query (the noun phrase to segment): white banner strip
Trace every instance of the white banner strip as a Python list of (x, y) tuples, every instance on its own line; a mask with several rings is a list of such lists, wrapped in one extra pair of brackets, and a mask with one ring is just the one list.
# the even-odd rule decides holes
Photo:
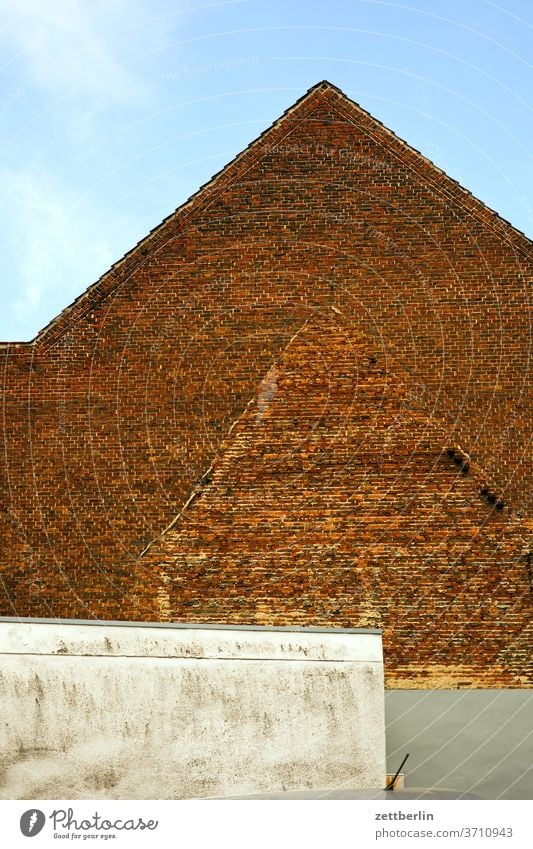
[(369, 847), (462, 847), (490, 846), (529, 849), (533, 845), (532, 806), (530, 801), (397, 801), (391, 798), (391, 802), (348, 800), (280, 800), (88, 801), (0, 801), (3, 846), (42, 849), (71, 844), (118, 847), (157, 847), (163, 849), (282, 849), (296, 847), (308, 849), (365, 849)]

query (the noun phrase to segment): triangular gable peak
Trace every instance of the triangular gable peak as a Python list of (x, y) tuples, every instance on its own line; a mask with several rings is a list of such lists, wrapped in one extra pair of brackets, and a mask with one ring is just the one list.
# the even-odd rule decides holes
[(327, 81), (322, 81), (313, 87), (243, 151), (152, 231), (95, 283), (39, 332), (33, 343), (41, 351), (47, 350), (71, 327), (104, 300), (150, 257), (170, 241), (185, 233), (197, 216), (206, 211), (219, 195), (240, 179), (267, 154), (284, 143), (291, 134), (304, 123), (313, 118), (333, 119), (337, 114), (344, 122), (353, 124), (359, 132), (380, 145), (397, 160), (399, 166), (406, 167), (440, 196), (461, 207), (500, 237), (512, 250), (516, 257), (533, 257), (532, 243), (526, 236), (475, 197), (418, 151), (402, 140), (335, 86)]

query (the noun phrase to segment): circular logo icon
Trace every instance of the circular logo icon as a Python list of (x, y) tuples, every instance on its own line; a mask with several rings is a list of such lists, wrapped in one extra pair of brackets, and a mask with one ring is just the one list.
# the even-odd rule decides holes
[(27, 837), (33, 837), (40, 833), (45, 824), (46, 818), (44, 813), (37, 809), (29, 809), (20, 817), (20, 829), (23, 835)]

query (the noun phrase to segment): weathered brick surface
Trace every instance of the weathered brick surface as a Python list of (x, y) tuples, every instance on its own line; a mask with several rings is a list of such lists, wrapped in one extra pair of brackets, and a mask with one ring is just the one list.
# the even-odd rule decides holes
[(191, 499), (172, 526), (138, 561), (138, 593), (150, 583), (156, 590), (161, 619), (243, 623), (382, 626), (389, 681), (420, 686), (531, 684), (531, 646), (523, 642), (509, 653), (508, 648), (520, 639), (531, 617), (531, 598), (524, 558), (524, 527), (507, 506), (489, 501), (480, 491), (487, 483), (481, 471), (458, 451), (451, 456), (446, 431), (421, 410), (398, 364), (379, 355), (335, 314), (322, 312), (303, 327), (265, 377), (257, 395), (221, 446), (220, 455), (191, 493)]
[[(526, 683), (525, 659), (532, 644), (524, 629), (532, 603), (525, 558), (531, 471), (529, 452), (531, 395), (529, 370), (532, 249), (529, 241), (328, 84), (316, 87), (268, 131), (29, 344), (2, 347), (4, 449), (1, 460), (3, 614), (150, 619), (162, 616), (214, 621), (302, 621), (349, 625), (382, 620), (386, 627), (389, 680), (410, 682), (429, 667), (440, 680)], [(387, 382), (386, 402), (400, 423), (398, 453), (377, 465), (378, 442), (367, 447), (374, 460), (364, 475), (364, 455), (354, 477), (354, 498), (346, 503), (346, 481), (336, 493), (347, 505), (344, 521), (331, 506), (328, 473), (343, 466), (351, 448), (338, 437), (335, 456), (318, 471), (299, 456), (299, 446), (265, 433), (266, 447), (271, 465), (294, 477), (294, 515), (281, 535), (285, 505), (265, 488), (266, 458), (256, 458), (257, 479), (250, 477), (250, 515), (259, 526), (257, 554), (248, 552), (245, 515), (236, 516), (240, 495), (220, 497), (211, 528), (201, 518), (207, 494), (175, 524), (171, 559), (153, 560), (158, 542), (139, 560), (139, 554), (175, 518), (214, 459), (221, 475), (238, 475), (238, 463), (229, 460), (241, 428), (252, 434), (247, 403), (268, 391), (273, 368), (297, 355), (296, 334), (320, 351), (334, 385), (322, 436), (331, 445), (334, 414), (360, 433), (360, 415), (348, 416), (349, 391), (357, 393), (360, 358), (374, 356), (383, 374), (368, 378), (369, 405), (378, 404), (381, 377)], [(316, 416), (321, 383), (311, 352), (288, 383), (298, 435), (306, 416)], [(391, 480), (405, 482), (403, 468), (417, 472), (414, 501), (403, 488), (389, 504)], [(469, 453), (472, 472), (463, 476), (441, 449), (452, 446)], [(478, 495), (482, 474), (505, 506), (501, 512)], [(194, 552), (212, 535), (216, 556), (204, 568)], [(220, 535), (225, 510), (242, 536)], [(252, 476), (254, 451), (249, 445), (239, 460)], [(293, 533), (292, 555), (275, 559), (276, 546), (286, 547)], [(403, 610), (396, 638), (390, 630), (394, 609)], [(330, 354), (336, 348), (346, 368), (342, 379)], [(348, 338), (359, 353), (352, 362), (340, 338)], [(318, 316), (328, 316), (329, 336), (312, 322)], [(389, 572), (394, 575), (394, 603), (385, 592)], [(374, 438), (385, 439), (390, 431), (380, 423)], [(431, 616), (439, 637), (426, 638)], [(220, 445), (237, 419), (229, 444)], [(294, 597), (299, 569), (300, 605)], [(397, 385), (388, 373), (394, 360)], [(411, 449), (419, 464), (406, 463)], [(357, 500), (357, 522), (350, 511)]]

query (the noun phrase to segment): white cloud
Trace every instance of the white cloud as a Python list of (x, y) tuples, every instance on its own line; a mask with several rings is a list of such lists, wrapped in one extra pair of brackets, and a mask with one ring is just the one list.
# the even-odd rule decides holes
[[(164, 43), (164, 34), (174, 29), (179, 3), (173, 4), (171, 16), (153, 17), (153, 7), (144, 0), (0, 0), (0, 44), (6, 80), (11, 79), (11, 94), (1, 102), (5, 113), (4, 137), (6, 142), (0, 172), (0, 239), (1, 295), (11, 315), (0, 315), (0, 322), (5, 326), (0, 338), (28, 338), (95, 280), (140, 237), (134, 211), (116, 212), (102, 219), (102, 210), (118, 200), (106, 195), (105, 187), (93, 186), (89, 195), (84, 160), (105, 147), (104, 167), (107, 174), (121, 166), (120, 153), (105, 142), (125, 117), (117, 113), (122, 109), (143, 109), (147, 102), (141, 98), (123, 99), (123, 94), (142, 87), (142, 55), (153, 47)], [(149, 89), (147, 97), (152, 105), (157, 93)]]
[(1, 213), (0, 222), (4, 242), (12, 259), (13, 269), (21, 283), (19, 290), (12, 297), (10, 307), (14, 314), (15, 323), (23, 318), (29, 324), (46, 322), (99, 277), (118, 258), (119, 246), (133, 225), (122, 216), (114, 214), (111, 225), (98, 219), (98, 210), (93, 202), (86, 198), (79, 200), (72, 189), (43, 173), (25, 171), (17, 176), (12, 173), (0, 173), (0, 181), (6, 185), (10, 196), (9, 215)]

